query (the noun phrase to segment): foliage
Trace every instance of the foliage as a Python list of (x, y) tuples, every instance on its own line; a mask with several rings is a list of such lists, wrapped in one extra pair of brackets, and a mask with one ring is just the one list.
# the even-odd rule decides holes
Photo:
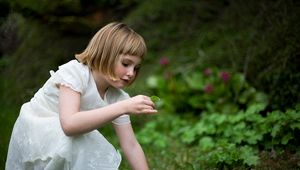
[[(15, 24), (18, 40), (20, 38), (18, 48), (14, 49), (12, 54), (7, 53), (0, 58), (0, 63), (3, 67), (1, 69), (1, 74), (6, 77), (0, 79), (1, 85), (1, 102), (2, 104), (6, 103), (15, 105), (19, 105), (30, 98), (38, 89), (49, 76), (49, 70), (53, 70), (57, 69), (57, 66), (72, 58), (76, 52), (84, 45), (78, 42), (86, 38), (81, 37), (61, 37), (61, 32), (55, 32), (50, 25), (42, 25), (33, 20), (28, 20), (19, 14), (13, 13), (9, 17), (8, 24)], [(35, 78), (32, 78), (33, 74)]]
[[(164, 103), (169, 111), (181, 113), (184, 112), (192, 112), (197, 115), (204, 111), (211, 113), (217, 112), (225, 114), (234, 113), (255, 103), (260, 103), (263, 105), (267, 105), (267, 98), (265, 94), (256, 90), (247, 83), (243, 74), (226, 71), (215, 68), (210, 68), (202, 69), (198, 67), (187, 70), (188, 66), (183, 66), (184, 70), (177, 73), (169, 69), (164, 70), (162, 74), (151, 75), (147, 80), (147, 84), (154, 94), (158, 94), (160, 96), (164, 96), (163, 99)], [(162, 67), (166, 68), (167, 66)]]
[(203, 169), (212, 168), (227, 168), (231, 169), (235, 167), (254, 167), (260, 165), (260, 157), (259, 153), (262, 151), (272, 151), (279, 155), (288, 149), (292, 152), (300, 152), (296, 145), (299, 141), (297, 135), (300, 131), (300, 106), (283, 112), (278, 110), (269, 112), (266, 110), (267, 106), (267, 96), (263, 93), (256, 90), (248, 84), (243, 74), (230, 71), (226, 71), (213, 68), (200, 69), (199, 66), (183, 66), (185, 73), (177, 69), (173, 70), (168, 59), (164, 57), (160, 60), (163, 70), (158, 70), (157, 74), (149, 76), (146, 82), (152, 93), (158, 95), (163, 103), (161, 115), (144, 125), (144, 128), (138, 133), (138, 137), (142, 144), (149, 145), (167, 150), (172, 150), (171, 143), (178, 143), (183, 145), (188, 148), (195, 148), (196, 152), (196, 158), (177, 163), (180, 166), (185, 163), (198, 166)]
[[(291, 0), (261, 1), (217, 1), (213, 0), (209, 1), (191, 1), (183, 3), (178, 2), (170, 3), (165, 0), (147, 0), (140, 4), (139, 8), (131, 12), (126, 22), (132, 23), (135, 27), (145, 38), (149, 45), (150, 58), (156, 58), (162, 56), (169, 56), (172, 61), (180, 63), (184, 60), (192, 62), (198, 62), (204, 65), (212, 65), (221, 68), (230, 68), (235, 71), (242, 72), (247, 79), (249, 84), (270, 95), (270, 108), (284, 110), (295, 105), (299, 102), (300, 98), (298, 91), (300, 82), (298, 65), (299, 61), (299, 50), (300, 28), (298, 20), (299, 16), (299, 2)], [(181, 15), (176, 15), (179, 10)], [(150, 65), (156, 64), (155, 60)]]
[(19, 10), (28, 15), (33, 15), (40, 14), (38, 15), (44, 14), (58, 12), (58, 9), (64, 9), (67, 11), (76, 11), (80, 10), (80, 1), (78, 0), (67, 0), (47, 1), (37, 1), (27, 0), (23, 1), (19, 0), (11, 0), (9, 4), (13, 7), (12, 8)]
[[(299, 142), (297, 135), (300, 131), (300, 109), (298, 108), (288, 110), (284, 113), (280, 111), (273, 111), (269, 113), (264, 117), (260, 113), (264, 110), (265, 106), (258, 104), (254, 104), (245, 111), (241, 111), (235, 114), (224, 114), (218, 113), (210, 114), (206, 113), (201, 115), (196, 121), (177, 116), (173, 114), (162, 112), (160, 116), (156, 117), (151, 121), (147, 123), (137, 136), (143, 145), (150, 145), (154, 147), (163, 149), (172, 152), (173, 146), (181, 143), (186, 148), (194, 148), (195, 158), (187, 160), (181, 160), (180, 164), (188, 163), (200, 166), (205, 169), (210, 168), (217, 168), (252, 167), (260, 165), (260, 157), (259, 153), (263, 150), (273, 152), (277, 155), (281, 155), (287, 148), (291, 153), (299, 152), (298, 144)], [(295, 166), (300, 166), (296, 164)]]
[(124, 8), (130, 7), (134, 5), (139, 2), (136, 0), (92, 0), (87, 2), (78, 0), (46, 0), (42, 1), (26, 0), (11, 0), (9, 1), (11, 8), (12, 8), (17, 11), (19, 11), (24, 14), (28, 16), (49, 15), (63, 16), (67, 15), (82, 14), (88, 14), (89, 12), (98, 10), (99, 8), (103, 10), (112, 10), (116, 9), (120, 10)]

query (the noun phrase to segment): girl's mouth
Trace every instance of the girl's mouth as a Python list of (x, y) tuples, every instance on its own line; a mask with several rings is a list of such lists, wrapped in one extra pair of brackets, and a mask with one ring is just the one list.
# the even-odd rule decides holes
[(131, 81), (128, 79), (120, 79), (127, 84)]

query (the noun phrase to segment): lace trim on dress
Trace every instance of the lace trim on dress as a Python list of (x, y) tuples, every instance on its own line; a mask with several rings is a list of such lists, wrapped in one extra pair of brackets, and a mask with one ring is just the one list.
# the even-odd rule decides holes
[(52, 70), (50, 70), (50, 74), (52, 78), (53, 76), (53, 80), (56, 86), (59, 88), (60, 85), (62, 85), (66, 87), (70, 88), (75, 91), (81, 93), (82, 93), (82, 89), (81, 91), (80, 87), (74, 87), (74, 85), (70, 84), (67, 77), (63, 78), (63, 77), (57, 74)]
[(64, 86), (69, 88), (77, 92), (81, 93), (81, 91), (75, 88), (71, 85), (66, 83), (56, 83), (56, 86), (60, 87), (58, 86)]

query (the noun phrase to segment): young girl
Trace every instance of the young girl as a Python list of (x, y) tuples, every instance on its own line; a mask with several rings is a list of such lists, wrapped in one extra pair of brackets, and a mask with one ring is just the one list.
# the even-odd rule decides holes
[(121, 89), (133, 83), (139, 71), (140, 66), (146, 51), (146, 46), (142, 37), (126, 25), (122, 23), (110, 23), (98, 31), (91, 40), (86, 49), (80, 54), (76, 55), (77, 60), (73, 60), (59, 67), (56, 72), (50, 71), (51, 76), (41, 89), (40, 89), (29, 102), (24, 104), (21, 109), (20, 114), (14, 126), (10, 142), (6, 164), (6, 170), (45, 170), (113, 170), (118, 169), (121, 161), (120, 153), (96, 130), (106, 123), (112, 121), (122, 149), (132, 169), (143, 170), (148, 169), (147, 162), (143, 151), (136, 139), (132, 128), (128, 114), (148, 114), (157, 113), (154, 104), (148, 96), (140, 95), (130, 98), (128, 94)]

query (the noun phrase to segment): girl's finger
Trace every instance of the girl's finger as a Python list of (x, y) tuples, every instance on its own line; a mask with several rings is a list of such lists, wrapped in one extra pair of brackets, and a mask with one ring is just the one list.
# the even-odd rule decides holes
[(155, 105), (153, 101), (149, 100), (145, 100), (144, 103), (145, 104), (150, 106), (154, 108)]
[(147, 105), (146, 105), (144, 109), (145, 110), (154, 110), (154, 107), (150, 105), (151, 106)]
[(153, 114), (159, 112), (157, 110), (153, 109), (146, 109), (142, 112), (144, 113)]

